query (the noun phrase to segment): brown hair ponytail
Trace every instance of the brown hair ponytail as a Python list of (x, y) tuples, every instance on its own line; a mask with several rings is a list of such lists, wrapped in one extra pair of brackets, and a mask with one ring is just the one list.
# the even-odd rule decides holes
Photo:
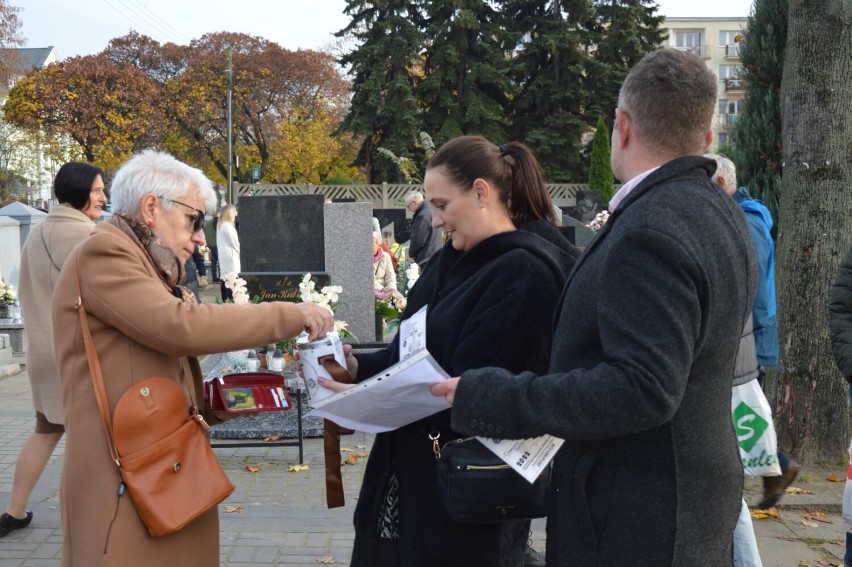
[(506, 206), (513, 224), (518, 227), (535, 220), (547, 220), (555, 225), (556, 217), (539, 163), (527, 146), (519, 142), (512, 142), (498, 146), (481, 136), (461, 136), (448, 141), (440, 147), (428, 162), (426, 169), (443, 166), (451, 180), (466, 191), (471, 189), (475, 178), (487, 179), (498, 191), (500, 199)]

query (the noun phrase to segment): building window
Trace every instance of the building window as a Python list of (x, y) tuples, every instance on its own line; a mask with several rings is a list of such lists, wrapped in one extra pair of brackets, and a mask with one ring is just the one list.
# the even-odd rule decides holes
[(719, 132), (717, 135), (717, 145), (720, 146), (724, 146), (728, 145), (729, 138), (728, 134), (723, 132)]
[(732, 79), (739, 78), (739, 73), (740, 67), (736, 65), (719, 65), (719, 79)]
[(688, 52), (700, 57), (704, 55), (702, 41), (702, 32), (698, 31), (675, 31), (675, 47), (680, 50)]
[(721, 31), (719, 34), (719, 46), (725, 50), (726, 57), (739, 57), (739, 51), (740, 45), (735, 42), (735, 37), (743, 32), (738, 31)]
[(741, 67), (736, 65), (719, 65), (719, 79), (724, 82), (724, 88), (725, 92), (734, 91), (742, 91), (744, 88), (744, 80), (740, 77)]
[(721, 115), (739, 115), (739, 107), (743, 101), (736, 99), (729, 99), (727, 100), (723, 99), (719, 101), (719, 109), (718, 113)]

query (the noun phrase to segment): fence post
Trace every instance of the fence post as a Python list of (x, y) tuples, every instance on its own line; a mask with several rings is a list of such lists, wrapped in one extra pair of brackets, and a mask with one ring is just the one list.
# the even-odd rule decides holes
[(382, 208), (385, 209), (389, 208), (388, 205), (388, 191), (387, 182), (383, 181), (382, 184)]

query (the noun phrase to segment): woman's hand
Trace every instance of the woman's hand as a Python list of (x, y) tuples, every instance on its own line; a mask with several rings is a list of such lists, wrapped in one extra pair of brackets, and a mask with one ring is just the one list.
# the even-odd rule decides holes
[(433, 396), (440, 397), (445, 397), (450, 406), (452, 406), (454, 402), (454, 398), (460, 377), (456, 377), (447, 379), (432, 386), (430, 390)]
[(357, 379), (358, 366), (358, 362), (352, 353), (353, 346), (348, 344), (343, 344), (343, 350), (345, 358), (347, 370), (353, 382)]
[(309, 335), (309, 339), (312, 340), (321, 337), (334, 330), (334, 321), (332, 313), (327, 309), (316, 304), (308, 302), (296, 303), (296, 306), (303, 314), (305, 321), (305, 328)]

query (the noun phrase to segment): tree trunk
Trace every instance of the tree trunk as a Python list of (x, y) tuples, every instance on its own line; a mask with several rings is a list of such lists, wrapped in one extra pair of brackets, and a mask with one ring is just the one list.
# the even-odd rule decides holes
[(827, 306), (830, 291), (843, 255), (852, 243), (849, 216), (852, 206), (852, 155), (849, 150), (852, 137), (852, 81), (848, 80), (852, 62), (852, 4), (846, 0), (790, 0), (786, 56), (781, 93), (783, 121), (784, 167), (780, 205), (780, 228), (777, 246), (777, 282), (780, 364), (774, 396), (775, 419), (781, 448), (791, 451), (796, 458), (806, 461), (829, 459), (833, 462), (845, 453), (850, 433), (850, 415), (845, 381), (833, 362), (827, 323)]

